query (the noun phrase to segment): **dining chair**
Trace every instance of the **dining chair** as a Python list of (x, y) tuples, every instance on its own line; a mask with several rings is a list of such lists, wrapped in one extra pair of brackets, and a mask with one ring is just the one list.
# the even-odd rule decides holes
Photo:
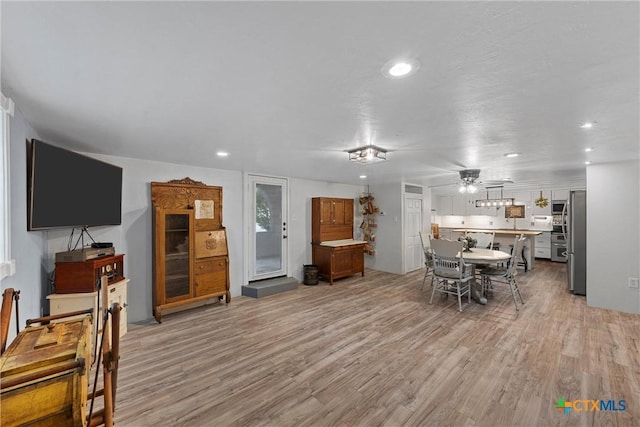
[[(522, 250), (526, 238), (518, 234), (515, 238), (510, 260), (505, 268), (497, 267), (488, 267), (482, 270), (481, 275), (482, 291), (483, 295), (493, 291), (510, 293), (517, 311), (519, 309), (515, 294), (517, 293), (523, 305), (524, 303), (521, 293), (516, 280), (518, 259), (518, 255)], [(499, 289), (500, 286), (506, 287), (508, 289)]]
[(464, 263), (463, 254), (463, 243), (443, 240), (431, 240), (430, 243), (433, 255), (433, 272), (435, 284), (432, 288), (432, 292), (430, 302), (432, 305), (434, 296), (437, 291), (447, 296), (450, 294), (457, 295), (459, 311), (462, 312), (462, 296), (467, 295), (469, 304), (471, 297), (471, 285), (474, 278), (472, 265)]
[(433, 258), (432, 251), (430, 247), (430, 240), (432, 239), (432, 235), (430, 233), (428, 239), (425, 239), (422, 232), (419, 232), (419, 234), (424, 254), (425, 258), (425, 268), (426, 268), (421, 287), (421, 290), (423, 290), (426, 279), (429, 274), (431, 274), (431, 285), (433, 286), (434, 277), (433, 274)]

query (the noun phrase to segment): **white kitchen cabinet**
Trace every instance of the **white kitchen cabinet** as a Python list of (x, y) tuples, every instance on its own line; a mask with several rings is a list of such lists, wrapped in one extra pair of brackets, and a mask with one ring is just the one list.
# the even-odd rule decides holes
[(488, 213), (486, 208), (476, 207), (476, 199), (481, 199), (487, 196), (479, 196), (476, 194), (467, 195), (466, 202), (466, 215), (487, 215)]
[(452, 200), (453, 196), (447, 195), (441, 195), (437, 197), (437, 204), (436, 211), (437, 215), (453, 215), (453, 204)]
[(553, 189), (552, 192), (552, 200), (568, 200), (569, 198), (569, 189)]
[(452, 215), (461, 216), (466, 216), (467, 195), (457, 195), (452, 197)]
[(529, 218), (532, 214), (532, 195), (531, 191), (517, 191), (514, 193), (515, 203), (517, 205), (525, 205), (525, 215), (524, 213), (525, 218)]
[(551, 259), (551, 237), (549, 231), (542, 232), (542, 234), (535, 236), (535, 254), (534, 254), (536, 258)]
[[(551, 204), (552, 199), (550, 190), (544, 190), (540, 191), (532, 191), (532, 214), (535, 215), (548, 216), (552, 215), (551, 208), (552, 210), (552, 202)], [(535, 201), (541, 197), (541, 196), (547, 199), (548, 203), (546, 207), (540, 207), (535, 204)]]

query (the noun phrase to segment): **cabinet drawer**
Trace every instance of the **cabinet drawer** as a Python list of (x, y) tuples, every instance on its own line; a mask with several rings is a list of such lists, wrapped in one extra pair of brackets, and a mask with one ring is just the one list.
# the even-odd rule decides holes
[(208, 259), (206, 260), (200, 260), (196, 261), (195, 273), (196, 275), (216, 272), (220, 271), (224, 271), (226, 268), (226, 259)]
[(535, 241), (536, 245), (546, 246), (550, 246), (550, 235), (546, 235), (542, 234), (544, 235), (539, 235), (535, 237)]
[(217, 293), (221, 293), (227, 291), (227, 263), (226, 259), (212, 259), (210, 260), (201, 260), (196, 262), (195, 288), (196, 296), (200, 296)]
[(543, 258), (550, 259), (551, 257), (551, 252), (550, 248), (542, 248), (536, 247), (535, 252), (535, 257), (538, 258)]

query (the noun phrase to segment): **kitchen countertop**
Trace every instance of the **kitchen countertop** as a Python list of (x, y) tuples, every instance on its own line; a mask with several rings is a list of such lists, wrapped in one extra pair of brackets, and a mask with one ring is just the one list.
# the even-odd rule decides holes
[(470, 232), (491, 233), (507, 235), (517, 235), (521, 234), (526, 235), (539, 235), (543, 233), (543, 231), (531, 230), (526, 230), (522, 229), (518, 230), (508, 229), (485, 229), (464, 228), (452, 229), (452, 231), (457, 232)]
[(325, 241), (320, 243), (320, 245), (324, 246), (335, 247), (346, 246), (351, 245), (366, 244), (366, 242), (361, 240), (347, 239), (342, 239), (344, 240)]

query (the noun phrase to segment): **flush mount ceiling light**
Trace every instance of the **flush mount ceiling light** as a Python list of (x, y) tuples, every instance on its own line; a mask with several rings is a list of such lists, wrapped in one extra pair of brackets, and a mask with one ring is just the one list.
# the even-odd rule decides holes
[(505, 157), (510, 158), (518, 157), (520, 154), (521, 153), (517, 153), (513, 152), (515, 153), (508, 153), (504, 155)]
[(594, 127), (597, 123), (597, 122), (593, 121), (595, 122), (586, 122), (580, 125), (581, 128), (584, 129), (590, 129)]
[(368, 177), (365, 175), (360, 175), (359, 178), (361, 179), (365, 179)]
[(587, 149), (586, 147), (584, 151), (586, 152), (590, 152), (594, 150), (592, 147), (588, 147)]
[(459, 172), (461, 181), (458, 191), (461, 193), (467, 193), (471, 194), (476, 193), (478, 189), (475, 184), (475, 180), (479, 177), (480, 169), (467, 169)]
[(369, 145), (360, 147), (347, 151), (349, 155), (349, 160), (361, 163), (367, 164), (387, 160), (387, 154), (388, 150), (378, 147), (374, 145)]
[(226, 157), (230, 154), (227, 152), (223, 151), (219, 151), (215, 154), (219, 157)]
[(388, 62), (383, 66), (382, 70), (383, 76), (394, 79), (407, 77), (415, 73), (420, 67), (420, 61), (416, 59), (403, 59), (401, 60), (392, 60)]

